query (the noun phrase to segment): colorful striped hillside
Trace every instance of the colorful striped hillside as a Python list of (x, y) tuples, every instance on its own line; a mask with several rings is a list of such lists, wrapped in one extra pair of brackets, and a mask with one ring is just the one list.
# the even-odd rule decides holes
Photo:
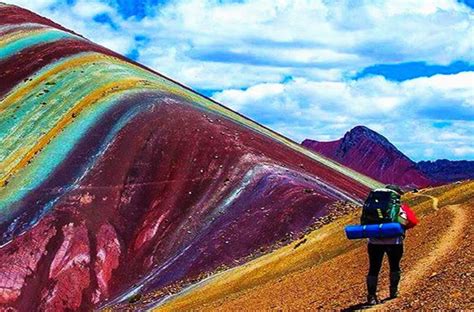
[(0, 3), (0, 308), (12, 307), (21, 311), (44, 310), (91, 309), (128, 301), (138, 293), (156, 292), (184, 282), (191, 283), (223, 267), (235, 266), (277, 243), (297, 236), (308, 229), (318, 217), (324, 216), (333, 204), (339, 201), (360, 202), (370, 188), (377, 187), (379, 183), (312, 152), (284, 137), (158, 73), (125, 58), (33, 13), (15, 6)]

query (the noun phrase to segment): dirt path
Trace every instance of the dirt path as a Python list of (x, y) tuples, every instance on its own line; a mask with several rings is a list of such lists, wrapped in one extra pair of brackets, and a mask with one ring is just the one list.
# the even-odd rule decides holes
[[(368, 263), (365, 243), (349, 241), (339, 233), (348, 220), (330, 224), (322, 231), (316, 231), (307, 236), (307, 241), (296, 249), (296, 243), (278, 250), (274, 253), (257, 259), (251, 263), (225, 272), (205, 285), (179, 297), (160, 307), (156, 311), (291, 311), (314, 310), (340, 310), (353, 311), (361, 308), (366, 296), (365, 278)], [(474, 261), (474, 228), (469, 223), (474, 217), (474, 197), (468, 187), (468, 191), (455, 189), (450, 193), (429, 194), (417, 193), (412, 196), (430, 197), (433, 209), (427, 209), (426, 201), (418, 202), (423, 212), (420, 216), (420, 224), (408, 232), (405, 242), (405, 249), (402, 265), (401, 299), (392, 300), (377, 306), (375, 310), (463, 309), (474, 310), (474, 273), (471, 268)], [(384, 264), (379, 281), (379, 298), (388, 297), (388, 266)], [(326, 251), (335, 246), (339, 248), (348, 242), (357, 243), (353, 247), (345, 246), (342, 252), (321, 262), (321, 251)], [(447, 201), (457, 205), (438, 205)], [(454, 200), (446, 198), (463, 198)]]
[[(366, 246), (362, 246), (324, 263), (296, 272), (281, 277), (263, 284), (252, 289), (234, 294), (220, 300), (203, 305), (197, 310), (210, 311), (233, 311), (316, 310), (320, 309), (353, 311), (361, 308), (365, 298), (365, 275), (367, 271)], [(420, 225), (409, 232), (405, 246), (405, 255), (402, 261), (402, 268), (406, 272), (402, 278), (401, 287), (401, 299), (393, 300), (377, 306), (375, 310), (383, 310), (405, 308), (406, 301), (414, 302), (418, 301), (419, 294), (414, 294), (421, 282), (426, 288), (419, 290), (423, 295), (429, 287), (435, 289), (430, 295), (425, 298), (425, 306), (445, 295), (445, 285), (449, 283), (455, 285), (459, 283), (460, 275), (456, 275), (439, 285), (433, 285), (431, 275), (440, 271), (440, 267), (447, 267), (449, 272), (459, 271), (463, 274), (468, 274), (469, 270), (468, 264), (448, 267), (445, 263), (454, 261), (445, 257), (450, 254), (451, 259), (467, 257), (459, 254), (463, 248), (458, 248), (461, 242), (472, 240), (472, 236), (464, 237), (464, 233), (474, 215), (471, 205), (462, 205), (444, 206), (423, 218)], [(388, 294), (388, 273), (385, 265), (380, 277), (379, 294), (381, 298), (386, 298)], [(461, 297), (452, 300), (454, 306), (466, 307), (465, 299)], [(472, 294), (473, 290), (467, 286), (463, 296)], [(448, 306), (442, 301), (438, 306), (444, 308)], [(438, 203), (433, 198), (433, 207)], [(452, 286), (453, 292), (456, 292), (456, 286)], [(465, 248), (472, 250), (472, 245)]]
[[(419, 282), (428, 276), (435, 266), (443, 262), (451, 249), (459, 245), (459, 243), (463, 236), (464, 231), (468, 225), (468, 216), (462, 205), (452, 205), (444, 207), (453, 217), (452, 221), (448, 229), (434, 249), (426, 256), (422, 258), (411, 268), (407, 271), (405, 276), (401, 282), (401, 296), (403, 297), (412, 292)], [(395, 300), (379, 305), (371, 309), (367, 311), (375, 311), (381, 309), (388, 309), (396, 305), (401, 299), (395, 299)], [(438, 198), (427, 195), (433, 199), (433, 208), (437, 210)]]
[(436, 262), (441, 262), (443, 258), (453, 247), (458, 245), (459, 241), (462, 237), (463, 231), (467, 225), (468, 221), (467, 215), (461, 205), (453, 205), (445, 207), (453, 216), (453, 222), (445, 235), (441, 239), (436, 248), (427, 256), (423, 258), (408, 272), (404, 281), (404, 292), (410, 292), (416, 284), (430, 269)]
[(424, 197), (428, 197), (428, 198), (432, 199), (433, 203), (433, 208), (434, 210), (438, 210), (438, 206), (439, 200), (438, 198), (427, 194), (420, 193), (416, 193), (416, 196)]

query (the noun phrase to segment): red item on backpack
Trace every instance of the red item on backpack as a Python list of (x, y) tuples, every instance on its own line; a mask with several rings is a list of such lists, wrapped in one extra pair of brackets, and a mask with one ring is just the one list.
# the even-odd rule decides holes
[(415, 227), (419, 222), (419, 221), (416, 216), (412, 209), (406, 204), (402, 204), (401, 207), (401, 209), (405, 212), (406, 216), (407, 223), (404, 225), (406, 229), (409, 229)]

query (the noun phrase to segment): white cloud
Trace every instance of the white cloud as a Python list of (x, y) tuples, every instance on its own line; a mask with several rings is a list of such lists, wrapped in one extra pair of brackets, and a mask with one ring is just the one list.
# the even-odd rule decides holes
[[(141, 32), (151, 39), (150, 50), (144, 50), (140, 57), (141, 61), (198, 88), (211, 88), (248, 87), (260, 82), (277, 82), (284, 75), (309, 78), (311, 69), (319, 69), (319, 74), (310, 78), (323, 81), (332, 69), (338, 78), (377, 63), (396, 63), (410, 61), (424, 61), (437, 64), (447, 64), (455, 60), (473, 61), (473, 18), (467, 7), (454, 1), (397, 1), (396, 5), (388, 1), (378, 1), (369, 3), (308, 1), (279, 1), (261, 0), (219, 4), (214, 1), (202, 1), (192, 0), (174, 2), (162, 7), (156, 16), (148, 17), (141, 21), (131, 20), (122, 23), (127, 32)], [(211, 82), (204, 79), (202, 68), (210, 69)]]
[(77, 33), (93, 41), (119, 53), (124, 54), (131, 52), (135, 45), (133, 33), (125, 32), (121, 29), (114, 29), (109, 25), (95, 21), (93, 18), (100, 14), (108, 14), (111, 18), (119, 24), (123, 22), (114, 9), (105, 3), (99, 0), (79, 0), (74, 5), (70, 6), (62, 1), (46, 0), (33, 1), (15, 0), (5, 0), (6, 3), (15, 4), (33, 11), (48, 18)]
[(71, 7), (72, 12), (79, 16), (79, 17), (86, 18), (92, 18), (100, 14), (109, 13), (113, 13), (114, 9), (107, 5), (101, 2), (97, 1), (89, 1), (81, 0), (77, 2)]
[(290, 70), (282, 68), (254, 66), (247, 66), (243, 64), (231, 64), (201, 61), (196, 62), (183, 58), (176, 48), (170, 48), (169, 51), (163, 51), (158, 47), (151, 44), (140, 50), (140, 62), (178, 81), (198, 89), (217, 89), (238, 88), (257, 84), (263, 82), (279, 82), (283, 80), (286, 75), (289, 75)]
[(455, 155), (460, 156), (470, 156), (474, 155), (474, 147), (470, 146), (461, 146), (459, 147), (455, 147), (453, 151)]
[(11, 1), (5, 0), (1, 2), (3, 2), (17, 5), (21, 7), (26, 8), (35, 12), (40, 12), (47, 9), (47, 8), (56, 3), (57, 3), (57, 0), (38, 0), (34, 1), (28, 0), (17, 0)]
[[(214, 0), (171, 1), (164, 5), (147, 9), (149, 15), (142, 19), (121, 17), (109, 0), (78, 0), (72, 7), (59, 0), (3, 0), (24, 6), (54, 20), (96, 42), (123, 54), (129, 53), (135, 48), (139, 47), (139, 61), (164, 74), (194, 88), (220, 90), (213, 96), (219, 101), (295, 139), (313, 138), (326, 140), (337, 138), (352, 126), (364, 124), (384, 134), (414, 157), (438, 157), (444, 155), (464, 155), (474, 158), (465, 147), (474, 134), (474, 128), (471, 116), (474, 108), (473, 74), (441, 75), (414, 79), (399, 83), (389, 81), (379, 76), (350, 80), (352, 76), (366, 67), (376, 64), (422, 61), (432, 64), (447, 64), (459, 60), (474, 62), (474, 16), (468, 7), (456, 1), (440, 0), (427, 1), (411, 0), (387, 1), (328, 1), (258, 0), (238, 2), (221, 2)], [(113, 25), (93, 21), (98, 14), (107, 14)], [(442, 129), (434, 127), (432, 122), (450, 120), (450, 125)], [(146, 39), (140, 43), (136, 40), (137, 36)]]
[[(438, 75), (428, 78), (424, 77), (405, 81), (400, 83), (389, 81), (380, 76), (337, 82), (319, 82), (297, 79), (286, 83), (260, 84), (244, 90), (226, 90), (213, 94), (215, 99), (299, 141), (308, 138), (323, 140), (337, 139), (353, 126), (363, 124), (385, 135), (393, 142), (410, 150), (414, 158), (430, 155), (422, 150), (437, 147), (431, 155), (434, 157), (455, 152), (458, 156), (465, 150), (458, 145), (471, 141), (474, 134), (474, 110), (468, 110), (474, 99), (473, 86), (474, 72), (464, 72), (454, 75)], [(434, 127), (434, 121), (453, 119), (451, 126), (441, 129)], [(450, 106), (438, 105), (447, 102)]]
[[(156, 13), (141, 20), (134, 18), (123, 19), (106, 0), (79, 0), (72, 6), (67, 6), (63, 1), (43, 0), (36, 1), (6, 0), (27, 7), (56, 20), (79, 33), (120, 53), (131, 53), (136, 35), (145, 36), (149, 41), (141, 48), (139, 61), (195, 88), (221, 89), (246, 87), (265, 82), (278, 82), (287, 76), (301, 77), (314, 80), (336, 80), (376, 63), (396, 63), (410, 61), (423, 61), (439, 64), (447, 64), (455, 60), (474, 61), (474, 43), (473, 16), (467, 7), (453, 0), (419, 1), (328, 2), (324, 1), (261, 0), (222, 3), (212, 0), (171, 1), (167, 4), (149, 9)], [(107, 13), (119, 29), (93, 21), (95, 15)]]

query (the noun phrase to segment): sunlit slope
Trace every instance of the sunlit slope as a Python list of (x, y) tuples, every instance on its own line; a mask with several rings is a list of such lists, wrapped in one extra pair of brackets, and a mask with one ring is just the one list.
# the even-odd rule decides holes
[(0, 237), (0, 305), (27, 311), (34, 309), (86, 309), (124, 301), (137, 293), (149, 293), (180, 281), (197, 280), (221, 266), (234, 266), (259, 250), (298, 236), (339, 201), (360, 202), (369, 189), (380, 184), (307, 150), (280, 135), (165, 77), (89, 41), (38, 15), (14, 6), (2, 5), (0, 11)]
[[(235, 304), (240, 304), (239, 310), (251, 310), (257, 308), (250, 303), (244, 304), (246, 296), (255, 298), (254, 293), (261, 293), (262, 287), (270, 288), (272, 284), (278, 284), (283, 276), (290, 276), (295, 272), (317, 267), (323, 263), (331, 260), (332, 271), (346, 272), (351, 269), (346, 267), (347, 263), (341, 262), (338, 268), (338, 262), (333, 259), (340, 255), (347, 253), (367, 243), (363, 240), (346, 240), (343, 229), (346, 224), (357, 224), (361, 213), (355, 213), (334, 222), (310, 233), (299, 240), (289, 245), (242, 265), (215, 275), (174, 295), (169, 296), (155, 307), (156, 311), (199, 310), (211, 310), (217, 308), (221, 310), (237, 309)], [(416, 212), (423, 223), (426, 215), (444, 206), (465, 203), (474, 200), (474, 181), (468, 181), (461, 184), (455, 184), (424, 190), (420, 193), (409, 193), (403, 198)], [(317, 289), (320, 285), (307, 285), (309, 293), (312, 288)], [(337, 298), (338, 293), (332, 293), (330, 298)], [(305, 300), (295, 300), (295, 304), (301, 304)], [(436, 205), (433, 205), (432, 198), (437, 198)], [(337, 276), (332, 276), (330, 280), (337, 280)], [(291, 303), (286, 301), (287, 307), (291, 307)], [(281, 301), (275, 299), (275, 303)], [(292, 288), (291, 284), (286, 286)]]

